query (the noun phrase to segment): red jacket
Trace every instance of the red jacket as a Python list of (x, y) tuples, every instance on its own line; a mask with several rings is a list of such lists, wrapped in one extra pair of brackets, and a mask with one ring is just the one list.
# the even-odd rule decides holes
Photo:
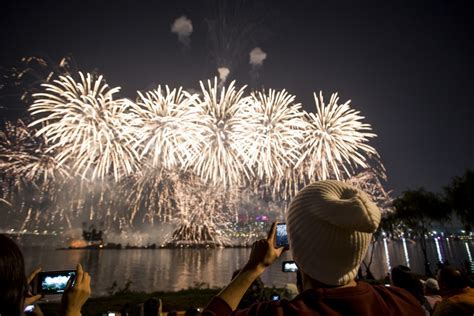
[(425, 313), (420, 304), (411, 294), (404, 290), (396, 287), (374, 286), (364, 282), (358, 282), (357, 286), (335, 289), (327, 289), (306, 290), (291, 301), (286, 300), (257, 303), (247, 309), (239, 310), (233, 312), (226, 302), (217, 297), (213, 299), (201, 315), (216, 315), (220, 316), (231, 315), (236, 315), (240, 316), (249, 315), (267, 315), (271, 316), (296, 315), (306, 315), (310, 316), (323, 315), (344, 315), (385, 316), (394, 315), (425, 316)]

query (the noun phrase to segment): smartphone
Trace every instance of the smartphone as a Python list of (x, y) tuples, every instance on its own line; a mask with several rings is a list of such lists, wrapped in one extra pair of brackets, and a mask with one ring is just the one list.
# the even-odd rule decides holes
[(275, 237), (276, 242), (276, 246), (277, 248), (284, 247), (285, 249), (289, 249), (289, 245), (287, 232), (287, 228), (286, 223), (278, 223), (276, 229), (276, 239)]
[(27, 305), (24, 309), (24, 313), (30, 313), (28, 312), (32, 313), (34, 311), (34, 307), (36, 306), (32, 305)]
[(279, 301), (280, 299), (280, 295), (276, 294), (274, 294), (271, 296), (271, 300), (274, 301)]
[(73, 283), (70, 285), (73, 285), (75, 278), (76, 274), (76, 270), (66, 270), (62, 271), (58, 271), (40, 272), (35, 279), (33, 285), (33, 294), (60, 294), (64, 292), (69, 281), (71, 278)]
[(297, 272), (298, 270), (298, 268), (295, 262), (293, 261), (286, 261), (282, 262), (282, 272)]

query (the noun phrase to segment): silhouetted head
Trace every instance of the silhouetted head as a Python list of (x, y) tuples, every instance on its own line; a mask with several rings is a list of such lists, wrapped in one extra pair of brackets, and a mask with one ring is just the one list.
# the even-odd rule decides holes
[(25, 295), (27, 292), (27, 288), (23, 256), (17, 245), (9, 238), (3, 235), (0, 235), (0, 315), (21, 315)]
[(452, 267), (445, 267), (438, 271), (438, 281), (441, 291), (449, 291), (462, 289), (468, 286), (468, 281), (465, 275), (459, 270)]
[(196, 316), (200, 315), (200, 313), (198, 309), (194, 307), (190, 307), (192, 308), (188, 308), (185, 312), (185, 316)]
[(423, 285), (419, 279), (412, 273), (411, 269), (405, 266), (400, 265), (393, 268), (391, 272), (391, 276), (393, 285), (404, 289), (411, 293), (415, 298), (421, 302), (424, 300), (424, 294)]

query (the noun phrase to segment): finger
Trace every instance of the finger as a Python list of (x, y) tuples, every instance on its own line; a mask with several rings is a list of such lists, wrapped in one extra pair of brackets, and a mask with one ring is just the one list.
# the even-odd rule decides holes
[(91, 277), (90, 277), (89, 273), (85, 272), (84, 274), (83, 283), (82, 281), (83, 286), (88, 287), (90, 286)]
[(81, 283), (83, 278), (84, 272), (81, 264), (79, 262), (77, 265), (76, 272), (77, 270), (76, 277), (76, 284), (77, 284)]
[(275, 239), (276, 229), (278, 222), (273, 222), (270, 230), (267, 237), (267, 240), (273, 243)]
[(67, 291), (71, 288), (74, 281), (73, 277), (70, 277), (68, 280), (67, 285), (66, 283), (65, 291)]
[(30, 305), (41, 299), (44, 296), (40, 295), (37, 295), (33, 296), (25, 297), (24, 302), (24, 304), (25, 306)]
[(35, 277), (38, 273), (42, 271), (42, 269), (43, 268), (39, 267), (37, 268), (32, 272), (30, 274), (27, 278), (27, 283), (30, 284), (31, 282)]

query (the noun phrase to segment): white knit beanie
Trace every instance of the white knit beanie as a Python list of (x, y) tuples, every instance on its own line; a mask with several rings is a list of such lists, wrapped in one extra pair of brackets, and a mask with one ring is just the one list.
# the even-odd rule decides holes
[(296, 262), (306, 275), (324, 284), (337, 286), (346, 284), (355, 278), (361, 263), (365, 255), (373, 233), (377, 229), (381, 216), (380, 211), (365, 193), (342, 182), (330, 180), (316, 182), (307, 186), (297, 194), (290, 204), (287, 216), (287, 226), (290, 249)]

